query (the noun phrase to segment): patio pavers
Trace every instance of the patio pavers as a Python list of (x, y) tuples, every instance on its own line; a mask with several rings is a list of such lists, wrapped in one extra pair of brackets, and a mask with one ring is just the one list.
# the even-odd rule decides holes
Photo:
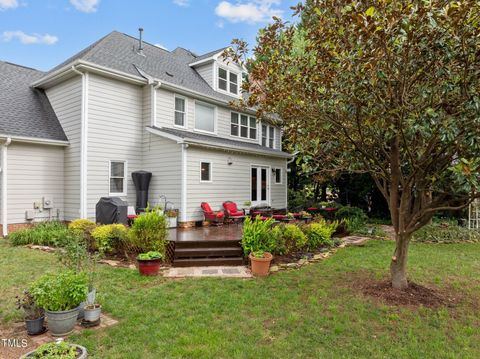
[(227, 277), (236, 278), (251, 278), (252, 275), (249, 269), (245, 266), (218, 266), (216, 267), (175, 267), (171, 268), (164, 273), (164, 277), (173, 278), (198, 277), (218, 277), (229, 278)]

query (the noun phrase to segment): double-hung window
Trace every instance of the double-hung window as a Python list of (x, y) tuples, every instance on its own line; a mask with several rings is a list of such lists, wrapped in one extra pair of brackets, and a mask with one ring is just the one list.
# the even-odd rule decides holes
[(239, 75), (236, 73), (221, 67), (218, 67), (218, 89), (238, 96), (239, 88)]
[(261, 142), (262, 146), (273, 148), (275, 148), (275, 128), (272, 126), (264, 124), (262, 124), (261, 129), (262, 127)]
[(215, 131), (215, 107), (204, 103), (196, 102), (195, 105), (195, 129), (197, 130), (214, 133)]
[(175, 95), (175, 115), (174, 122), (175, 126), (185, 127), (186, 125), (186, 99), (183, 97)]
[(231, 112), (231, 135), (236, 137), (240, 137), (250, 139), (257, 139), (257, 122), (255, 117), (250, 116), (233, 112)]
[(110, 170), (109, 177), (109, 196), (115, 196), (126, 195), (126, 161), (110, 161), (109, 172)]

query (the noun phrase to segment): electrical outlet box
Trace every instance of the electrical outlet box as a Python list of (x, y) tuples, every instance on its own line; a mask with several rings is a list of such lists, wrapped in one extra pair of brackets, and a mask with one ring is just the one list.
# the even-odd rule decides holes
[(35, 214), (34, 210), (29, 210), (25, 211), (25, 219), (28, 220), (34, 220), (35, 216)]
[(49, 198), (43, 197), (43, 208), (46, 209), (52, 209), (53, 207), (53, 201)]

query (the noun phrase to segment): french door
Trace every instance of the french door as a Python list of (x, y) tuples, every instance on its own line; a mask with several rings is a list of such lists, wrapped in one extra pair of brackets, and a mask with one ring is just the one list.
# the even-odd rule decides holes
[(259, 166), (251, 166), (251, 197), (252, 207), (261, 204), (270, 204), (270, 185), (269, 181), (270, 177), (268, 176), (269, 172), (269, 167)]

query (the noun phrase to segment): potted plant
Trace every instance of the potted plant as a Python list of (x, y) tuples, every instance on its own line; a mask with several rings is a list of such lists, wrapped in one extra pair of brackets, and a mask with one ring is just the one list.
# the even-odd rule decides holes
[(269, 273), (270, 264), (274, 256), (269, 252), (274, 249), (275, 245), (274, 239), (272, 235), (271, 228), (274, 222), (274, 218), (270, 218), (263, 220), (258, 216), (253, 220), (248, 217), (244, 221), (242, 238), (241, 242), (245, 254), (248, 255), (251, 262), (251, 269), (253, 274), (257, 276), (267, 276)]
[(48, 273), (36, 280), (30, 287), (30, 291), (37, 305), (45, 310), (48, 321), (48, 328), (53, 336), (64, 336), (70, 334), (73, 330), (76, 323), (80, 304), (86, 298), (88, 291), (88, 279), (85, 272), (76, 273), (73, 271), (66, 271), (56, 274)]
[(167, 218), (167, 227), (170, 228), (175, 228), (177, 227), (177, 223), (178, 211), (174, 209), (170, 209), (165, 212), (165, 214)]
[(252, 202), (250, 201), (245, 201), (244, 204), (244, 212), (246, 216), (247, 214), (247, 217), (250, 213), (250, 209)]
[(24, 316), (28, 335), (37, 335), (43, 333), (46, 329), (44, 326), (45, 313), (43, 309), (37, 306), (33, 297), (28, 290), (24, 290), (23, 295), (16, 297), (17, 301), (17, 309), (24, 309)]
[(139, 254), (137, 258), (138, 266), (140, 274), (150, 276), (157, 275), (159, 271), (161, 261), (163, 257), (161, 253), (156, 251), (150, 251), (150, 252)]
[(46, 343), (40, 346), (36, 349), (20, 357), (20, 359), (33, 358), (65, 359), (86, 359), (88, 356), (87, 349), (81, 345), (67, 343), (61, 340), (61, 341), (52, 342)]

